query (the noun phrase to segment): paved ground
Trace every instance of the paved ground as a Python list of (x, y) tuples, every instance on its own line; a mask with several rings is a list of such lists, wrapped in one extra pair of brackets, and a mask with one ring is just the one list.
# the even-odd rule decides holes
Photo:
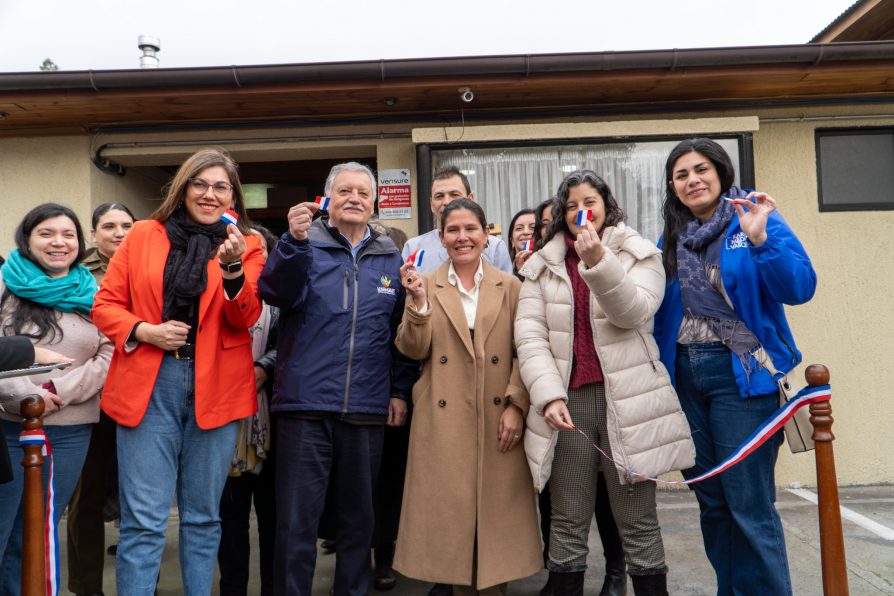
[[(856, 522), (844, 520), (845, 543), (851, 596), (894, 594), (894, 486), (843, 487), (841, 494), (842, 505), (865, 518)], [(694, 498), (688, 491), (674, 490), (659, 492), (659, 513), (670, 572), (669, 591), (671, 595), (711, 595), (715, 590), (713, 574), (703, 551), (698, 524), (698, 509)], [(816, 506), (803, 498), (810, 493), (795, 494), (787, 490), (779, 490), (779, 507), (785, 528), (795, 595), (822, 595), (818, 530)], [(177, 521), (175, 512), (171, 518), (159, 589), (159, 596), (174, 596), (182, 594), (176, 549)], [(598, 594), (603, 572), (599, 542), (594, 530), (590, 540), (592, 550), (586, 589), (587, 594)], [(334, 556), (319, 555), (313, 596), (327, 596), (332, 580)], [(509, 593), (519, 596), (535, 596), (545, 581), (546, 571), (511, 584)], [(397, 588), (388, 596), (424, 595), (429, 585), (400, 577)], [(114, 595), (114, 558), (107, 556), (105, 594)], [(116, 541), (116, 531), (111, 524), (107, 524), (107, 540)], [(255, 596), (261, 592), (256, 577), (248, 592)], [(880, 524), (874, 531), (866, 528), (873, 523)], [(67, 585), (64, 570), (62, 586)], [(253, 544), (253, 557), (258, 549)], [(379, 593), (371, 589), (373, 596)]]

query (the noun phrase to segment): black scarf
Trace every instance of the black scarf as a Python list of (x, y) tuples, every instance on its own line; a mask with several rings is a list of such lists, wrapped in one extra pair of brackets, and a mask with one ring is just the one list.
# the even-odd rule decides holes
[(221, 221), (208, 225), (198, 223), (188, 216), (182, 205), (163, 223), (171, 246), (165, 266), (163, 277), (163, 321), (172, 320), (187, 321), (194, 320), (197, 299), (207, 287), (207, 263), (217, 252), (219, 246), (227, 237), (226, 224)]

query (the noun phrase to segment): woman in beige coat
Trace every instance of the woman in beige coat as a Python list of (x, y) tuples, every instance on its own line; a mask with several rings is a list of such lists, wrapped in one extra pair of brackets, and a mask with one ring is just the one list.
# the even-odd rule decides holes
[[(692, 466), (694, 453), (688, 426), (652, 338), (652, 320), (663, 296), (664, 278), (659, 249), (624, 224), (624, 215), (604, 181), (590, 170), (570, 173), (559, 187), (550, 230), (545, 246), (532, 256), (520, 272), (524, 279), (515, 331), (522, 378), (532, 397), (525, 446), (538, 491), (549, 480), (552, 508), (552, 527), (549, 550), (550, 578), (556, 596), (582, 595), (587, 553), (587, 540), (595, 500), (597, 471), (603, 470), (612, 511), (620, 533), (635, 594), (666, 594), (666, 567), (655, 502), (655, 484), (646, 478)], [(588, 437), (612, 458), (613, 464), (590, 445)]]
[(519, 445), (529, 398), (520, 380), (513, 342), (513, 323), (520, 287), (518, 279), (495, 268), (480, 257), (487, 241), (486, 217), (477, 203), (459, 198), (445, 208), (441, 222), (441, 237), (451, 260), (423, 278), (408, 264), (402, 268), (403, 283), (408, 293), (407, 307), (395, 341), (399, 350), (408, 357), (422, 361), (422, 374), (413, 391), (413, 411), (406, 481), (394, 566), (403, 575), (454, 586), (454, 594), (505, 594), (507, 581), (535, 574), (542, 564), (532, 478)]

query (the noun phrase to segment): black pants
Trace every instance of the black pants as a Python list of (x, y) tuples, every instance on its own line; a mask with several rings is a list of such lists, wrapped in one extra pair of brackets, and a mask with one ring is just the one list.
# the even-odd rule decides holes
[(68, 569), (68, 587), (70, 591), (80, 594), (102, 593), (105, 550), (105, 529), (104, 508), (108, 495), (117, 496), (116, 422), (102, 412), (99, 421), (94, 425), (88, 450), (79, 481), (68, 507), (67, 537)]
[(334, 590), (335, 596), (363, 596), (367, 594), (370, 577), (370, 551), (374, 526), (373, 492), (381, 461), (383, 444), (383, 425), (353, 425), (333, 418), (313, 419), (280, 416), (277, 421), (276, 512), (276, 540), (274, 572), (275, 593), (279, 596), (311, 596), (316, 558), (316, 540), (328, 489), (333, 510), (335, 538), (337, 545)]
[(382, 462), (375, 493), (375, 527), (373, 545), (376, 566), (383, 565), (391, 566), (394, 552), (394, 544), (397, 538), (407, 461), (409, 440), (409, 418), (403, 427), (385, 427)]
[(257, 519), (259, 540), (259, 562), (261, 585), (261, 596), (269, 596), (273, 594), (274, 551), (275, 537), (275, 463), (272, 452), (269, 452), (260, 474), (244, 473), (237, 477), (228, 477), (221, 499), (220, 511), (221, 523), (221, 539), (218, 554), (220, 573), (220, 596), (248, 596), (250, 546), (249, 529), (250, 514), (253, 503)]

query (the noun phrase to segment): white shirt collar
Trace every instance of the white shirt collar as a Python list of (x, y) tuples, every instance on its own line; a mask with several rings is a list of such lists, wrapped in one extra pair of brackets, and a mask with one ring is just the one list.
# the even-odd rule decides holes
[[(457, 275), (453, 262), (451, 260), (448, 272), (448, 282), (452, 285), (458, 287), (461, 291), (465, 290)], [(483, 259), (480, 257), (478, 267), (474, 276), (474, 287), (466, 292), (470, 293), (476, 292), (479, 289), (481, 280), (483, 277)]]

